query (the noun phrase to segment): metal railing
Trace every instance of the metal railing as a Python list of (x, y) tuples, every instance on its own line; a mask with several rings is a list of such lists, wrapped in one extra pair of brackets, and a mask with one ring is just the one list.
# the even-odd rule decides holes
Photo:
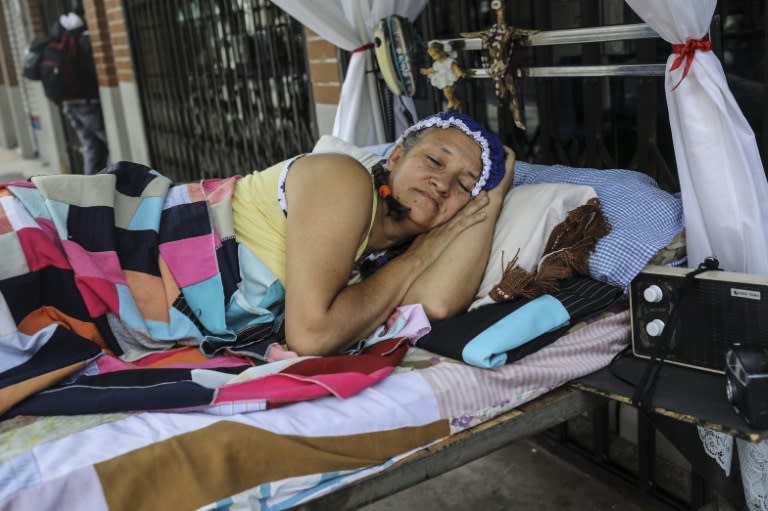
[(263, 169), (280, 160), (310, 149), (317, 138), (303, 26), (267, 0), (125, 0), (125, 9), (137, 82), (140, 94), (151, 161), (158, 171), (176, 180), (193, 180), (205, 177), (221, 177)]

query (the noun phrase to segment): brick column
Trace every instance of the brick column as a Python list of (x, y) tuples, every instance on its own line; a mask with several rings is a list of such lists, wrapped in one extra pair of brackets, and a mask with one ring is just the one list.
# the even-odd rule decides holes
[(32, 158), (36, 155), (29, 118), (23, 107), (23, 100), (19, 85), (20, 75), (14, 58), (12, 40), (13, 35), (9, 27), (15, 20), (9, 19), (9, 15), (4, 2), (0, 2), (0, 143), (9, 148), (19, 146), (21, 151), (21, 156), (25, 158)]
[(150, 164), (146, 141), (140, 100), (135, 81), (126, 22), (121, 0), (84, 0), (84, 6), (90, 31), (100, 89), (100, 94), (110, 152), (110, 161), (128, 160), (146, 164)]
[(30, 28), (33, 39), (39, 36), (45, 35), (47, 32), (49, 27), (44, 27), (41, 12), (39, 8), (39, 2), (35, 1), (26, 2), (29, 16)]
[(6, 54), (10, 51), (8, 30), (6, 23), (3, 4), (0, 1), (0, 147), (9, 148), (14, 147), (17, 143), (15, 131), (13, 126), (10, 101), (8, 89), (9, 81), (8, 73), (6, 62), (9, 58)]
[(94, 0), (86, 0), (84, 3), (86, 22), (89, 28), (90, 38), (99, 85), (103, 87), (117, 87), (117, 75), (114, 61), (112, 45), (110, 39), (110, 24), (108, 20), (107, 6), (104, 4), (109, 2)]
[(307, 43), (307, 49), (316, 115), (319, 135), (331, 134), (340, 96), (341, 83), (336, 46), (323, 39), (314, 32), (307, 28), (305, 31)]

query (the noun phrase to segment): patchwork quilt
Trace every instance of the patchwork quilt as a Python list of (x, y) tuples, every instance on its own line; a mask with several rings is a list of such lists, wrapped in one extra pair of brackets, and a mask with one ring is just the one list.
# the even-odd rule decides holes
[(390, 339), (357, 355), (317, 359), (297, 357), (257, 367), (253, 360), (267, 360), (283, 316), (284, 291), (278, 280), (251, 252), (235, 242), (230, 204), (237, 177), (177, 185), (148, 167), (122, 161), (98, 176), (45, 176), (0, 186), (0, 363), (0, 419), (22, 414), (41, 415), (96, 413), (137, 410), (215, 408), (227, 407), (231, 413), (327, 395), (348, 396), (385, 377), (406, 353), (401, 339)]

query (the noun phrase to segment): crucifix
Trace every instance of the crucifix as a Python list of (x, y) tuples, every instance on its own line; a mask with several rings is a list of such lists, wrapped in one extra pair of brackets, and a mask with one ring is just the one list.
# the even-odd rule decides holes
[(487, 50), (490, 60), (488, 71), (490, 77), (494, 82), (495, 93), (501, 103), (508, 101), (515, 125), (520, 129), (525, 129), (522, 110), (514, 81), (514, 73), (509, 64), (509, 59), (512, 46), (518, 40), (527, 38), (538, 31), (534, 30), (522, 29), (507, 25), (505, 21), (505, 8), (503, 0), (493, 0), (490, 5), (496, 12), (496, 21), (494, 25), (483, 31), (469, 32), (464, 32), (460, 34), (463, 38), (479, 38), (482, 42), (483, 48)]

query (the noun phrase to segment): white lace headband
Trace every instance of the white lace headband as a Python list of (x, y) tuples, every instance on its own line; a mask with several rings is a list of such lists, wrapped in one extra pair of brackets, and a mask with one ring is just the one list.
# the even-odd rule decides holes
[(457, 114), (440, 113), (423, 119), (406, 129), (398, 139), (396, 143), (401, 144), (407, 136), (414, 132), (433, 127), (438, 127), (444, 129), (453, 127), (458, 129), (474, 140), (480, 146), (481, 150), (482, 169), (481, 174), (471, 192), (472, 197), (477, 196), (484, 187), (490, 176), (494, 166), (491, 156), (491, 150), (487, 135), (483, 133), (480, 129), (474, 130), (467, 125), (467, 122), (475, 122), (468, 118), (466, 120), (459, 117)]

